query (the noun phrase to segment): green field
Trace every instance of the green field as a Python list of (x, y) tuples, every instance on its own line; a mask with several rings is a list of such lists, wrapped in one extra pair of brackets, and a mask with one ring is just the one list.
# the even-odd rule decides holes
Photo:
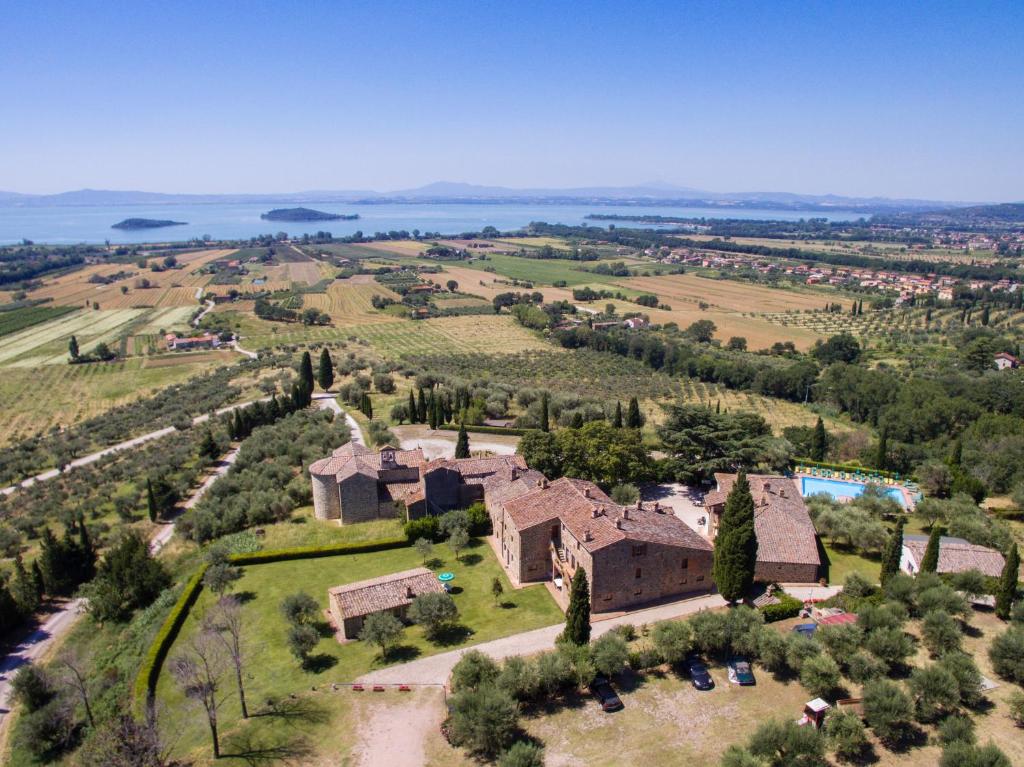
[[(341, 644), (327, 631), (313, 652), (314, 668), (305, 671), (287, 649), (287, 623), (278, 610), (283, 597), (302, 589), (327, 609), (327, 588), (423, 565), (421, 559), (411, 547), (398, 550), (248, 566), (234, 591), (244, 597), (247, 697), (253, 710), (265, 709), (267, 699), (285, 700), (289, 694), (336, 682), (347, 682), (383, 664), (376, 648), (358, 641)], [(430, 567), (454, 571), (459, 592), (453, 595), (466, 631), (454, 631), (446, 641), (429, 641), (417, 626), (407, 628), (389, 663), (408, 660), (560, 622), (563, 616), (543, 585), (514, 590), (486, 542), (478, 540), (462, 553), (462, 562), (458, 562), (444, 544), (435, 546), (436, 559)], [(210, 741), (203, 717), (190, 709), (165, 668), (158, 685), (158, 697), (163, 713), (162, 726), (179, 757), (206, 757)], [(225, 702), (219, 713), (226, 738), (243, 731), (250, 737), (262, 737), (275, 727), (275, 716), (254, 717), (242, 725), (233, 683), (225, 678)], [(169, 656), (181, 652), (213, 600), (210, 594), (202, 594)], [(496, 604), (489, 588), (494, 577), (500, 577), (506, 590), (502, 605)]]
[(38, 305), (7, 310), (0, 312), (0, 337), (6, 336), (19, 331), (75, 311), (75, 307)]
[(459, 262), (457, 265), (484, 271), (491, 267), (498, 274), (514, 279), (530, 281), (541, 284), (551, 284), (557, 281), (565, 281), (568, 286), (587, 284), (594, 285), (605, 284), (612, 290), (616, 289), (612, 277), (594, 274), (581, 270), (580, 266), (593, 266), (595, 262), (586, 262), (558, 259), (532, 259), (503, 254), (489, 253), (486, 260), (474, 260), (470, 262)]

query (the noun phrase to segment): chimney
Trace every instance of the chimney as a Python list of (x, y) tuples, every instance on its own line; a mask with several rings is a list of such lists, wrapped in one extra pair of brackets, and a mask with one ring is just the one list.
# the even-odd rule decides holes
[(765, 481), (763, 486), (764, 490), (766, 493), (771, 491), (771, 486), (770, 482), (766, 481)]
[(622, 528), (622, 522), (623, 518), (620, 517), (615, 520), (615, 525), (617, 529), (621, 530)]
[(642, 510), (642, 502), (638, 497), (638, 499), (636, 503), (636, 509), (638, 510)]
[(590, 542), (594, 539), (593, 538), (592, 534), (589, 528), (584, 531), (584, 541), (586, 542)]
[(584, 487), (583, 493), (585, 498), (590, 498), (591, 496), (591, 492), (589, 487)]
[(599, 507), (595, 506), (593, 506), (591, 512), (592, 518), (595, 519), (600, 515), (600, 511)]
[(780, 498), (786, 498), (786, 493), (784, 488), (780, 488), (779, 493)]
[(630, 515), (630, 511), (628, 507), (624, 507), (622, 513), (622, 519), (626, 519), (627, 520), (630, 518), (629, 513)]
[(416, 596), (415, 595), (411, 586), (407, 586), (406, 589), (406, 596), (408, 599), (412, 599)]
[(514, 481), (518, 478), (518, 474), (517, 469), (514, 465), (510, 470), (511, 480)]
[(660, 506), (659, 502), (655, 501), (654, 504), (654, 511), (658, 513), (663, 513), (663, 511)]

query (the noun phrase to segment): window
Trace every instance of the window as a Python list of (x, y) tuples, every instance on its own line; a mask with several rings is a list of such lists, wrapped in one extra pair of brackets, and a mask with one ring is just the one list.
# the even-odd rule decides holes
[(681, 585), (685, 585), (688, 580), (686, 576), (680, 578), (679, 582)]
[(639, 589), (639, 588), (634, 591), (634, 596), (640, 596), (642, 593), (642, 589)]
[(638, 567), (635, 570), (635, 578), (639, 580), (642, 576), (642, 568)]
[(696, 581), (699, 582), (703, 582), (704, 578), (704, 576), (703, 575), (699, 575), (696, 577)]
[(681, 565), (682, 569), (688, 569), (688, 558), (683, 557), (685, 558), (682, 559), (682, 564)]
[(632, 545), (632, 556), (642, 556), (646, 554), (646, 544)]
[(605, 593), (602, 597), (602, 601), (611, 601), (612, 597), (612, 593)]

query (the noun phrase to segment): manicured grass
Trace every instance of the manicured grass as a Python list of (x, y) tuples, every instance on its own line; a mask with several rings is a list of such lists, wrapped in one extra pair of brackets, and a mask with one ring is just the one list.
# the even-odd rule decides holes
[[(454, 631), (445, 643), (427, 640), (419, 627), (407, 627), (401, 642), (387, 662), (382, 661), (376, 648), (357, 641), (341, 645), (327, 631), (313, 652), (313, 668), (304, 670), (287, 649), (287, 625), (278, 608), (286, 595), (303, 590), (317, 599), (322, 609), (327, 609), (327, 588), (420, 566), (421, 559), (412, 548), (372, 553), (247, 566), (234, 591), (245, 599), (244, 613), (246, 640), (247, 697), (256, 711), (270, 698), (281, 700), (311, 687), (354, 679), (371, 669), (560, 622), (563, 616), (543, 585), (514, 591), (486, 541), (476, 540), (463, 553), (459, 563), (445, 545), (435, 546), (436, 561), (429, 563), (435, 571), (450, 570), (456, 574), (454, 597), (465, 631)], [(165, 668), (158, 686), (158, 698), (166, 712), (162, 724), (166, 732), (177, 734), (177, 756), (204, 756), (209, 746), (204, 720), (189, 709)], [(169, 656), (182, 651), (213, 601), (212, 594), (202, 594)], [(226, 701), (220, 713), (226, 734), (239, 727), (234, 685), (225, 677)], [(259, 717), (244, 724), (245, 732), (254, 737), (269, 737), (263, 728), (271, 726), (276, 717)], [(506, 590), (501, 605), (496, 604), (490, 591), (493, 578), (499, 576)]]
[(835, 585), (840, 585), (844, 583), (848, 575), (855, 572), (865, 578), (871, 583), (878, 583), (880, 575), (880, 562), (876, 559), (869, 559), (863, 556), (849, 551), (841, 550), (823, 542), (823, 546), (829, 560), (828, 573), (828, 583)]

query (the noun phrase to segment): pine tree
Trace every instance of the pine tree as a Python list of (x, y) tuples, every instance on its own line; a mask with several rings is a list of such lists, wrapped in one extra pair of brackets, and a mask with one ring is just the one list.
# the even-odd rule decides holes
[(319, 360), (318, 373), (317, 379), (320, 386), (324, 391), (328, 391), (333, 384), (334, 380), (334, 367), (328, 349), (324, 348), (321, 353)]
[(754, 525), (754, 504), (748, 481), (744, 472), (740, 472), (728, 496), (720, 519), (714, 547), (713, 577), (721, 596), (731, 603), (743, 598), (753, 583), (758, 545)]
[(587, 645), (590, 640), (591, 629), (590, 618), (591, 605), (588, 579), (584, 567), (578, 567), (572, 579), (569, 603), (566, 613), (566, 622), (562, 637), (567, 641), (577, 645)]
[(306, 350), (301, 359), (299, 374), (299, 379), (307, 391), (312, 392), (314, 388), (314, 377), (310, 353)]
[(549, 413), (549, 399), (548, 394), (546, 391), (542, 394), (541, 403), (541, 407), (540, 426), (542, 432), (550, 432)]
[(70, 356), (73, 361), (79, 359), (80, 351), (76, 336), (72, 335), (69, 341), (68, 347)]
[(410, 423), (417, 423), (419, 420), (415, 396), (412, 389), (410, 389), (409, 394), (408, 412)]
[(469, 458), (470, 456), (469, 438), (464, 423), (461, 422), (458, 434), (454, 457), (457, 459), (462, 458)]
[(635, 396), (630, 399), (626, 419), (626, 428), (637, 429), (642, 428), (643, 420), (640, 411), (637, 398)]
[(827, 434), (821, 417), (819, 416), (815, 425), (811, 443), (811, 458), (816, 461), (823, 461), (827, 453)]
[(151, 479), (147, 478), (146, 484), (147, 492), (147, 509), (149, 518), (152, 523), (156, 523), (159, 516), (159, 509), (153, 488)]
[(941, 539), (944, 529), (937, 525), (932, 528), (920, 566), (920, 571), (933, 573), (937, 572), (940, 552)]
[(622, 411), (621, 402), (617, 401), (613, 421), (613, 427), (619, 429), (623, 427), (623, 415)]
[(40, 607), (40, 596), (32, 579), (25, 567), (22, 559), (19, 554), (15, 560), (15, 573), (12, 586), (12, 596), (20, 611), (26, 615), (33, 615)]
[(887, 430), (884, 427), (880, 432), (878, 444), (876, 449), (875, 464), (877, 469), (881, 470), (885, 470), (888, 464)]
[(896, 527), (886, 544), (882, 556), (880, 578), (880, 582), (884, 586), (888, 579), (899, 572), (902, 552), (904, 525), (905, 521), (902, 517), (897, 520)]
[(1018, 585), (1020, 562), (1018, 547), (1015, 542), (1008, 551), (997, 589), (995, 610), (998, 617), (1004, 620), (1009, 618), (1012, 606), (1016, 598)]
[(418, 402), (416, 411), (417, 415), (417, 419), (419, 423), (427, 423), (427, 411), (426, 398), (422, 387), (419, 389)]

